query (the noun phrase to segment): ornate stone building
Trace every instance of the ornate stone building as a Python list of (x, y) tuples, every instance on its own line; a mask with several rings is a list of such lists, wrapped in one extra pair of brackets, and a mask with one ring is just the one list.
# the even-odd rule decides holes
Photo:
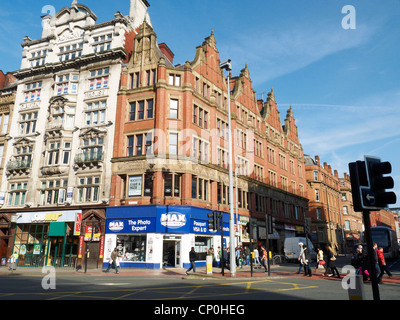
[[(10, 125), (10, 117), (12, 117), (14, 107), (15, 97), (17, 86), (16, 79), (11, 72), (4, 74), (0, 69), (0, 180), (4, 174), (6, 159), (5, 155), (8, 147)], [(10, 253), (9, 250), (9, 244), (12, 240), (11, 225), (11, 216), (8, 214), (0, 213), (0, 259), (8, 257)], [(4, 204), (4, 191), (0, 195), (0, 205)]]
[[(65, 7), (53, 15), (42, 16), (43, 33), (40, 39), (24, 38), (21, 67), (15, 74), (18, 84), (15, 96), (15, 108), (10, 122), (9, 147), (4, 153), (8, 161), (2, 178), (1, 191), (5, 195), (0, 213), (13, 214), (15, 233), (12, 246), (19, 255), (21, 265), (39, 265), (72, 266), (82, 264), (86, 248), (90, 251), (89, 265), (96, 266), (103, 256), (106, 208), (110, 200), (111, 167), (117, 99), (122, 65), (131, 55), (133, 38), (137, 29), (146, 16), (147, 1), (131, 0), (131, 16), (123, 16), (120, 12), (116, 12), (113, 19), (102, 23), (96, 23), (97, 17), (90, 8), (74, 0), (70, 7)], [(92, 226), (99, 226), (93, 233)]]

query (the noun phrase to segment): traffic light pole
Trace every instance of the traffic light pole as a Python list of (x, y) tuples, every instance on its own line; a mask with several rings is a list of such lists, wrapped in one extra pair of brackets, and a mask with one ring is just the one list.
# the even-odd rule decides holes
[(223, 214), (224, 213), (220, 212), (218, 218), (216, 219), (220, 220), (218, 222), (220, 226), (221, 236), (221, 257), (220, 261), (221, 265), (221, 271), (223, 277), (224, 275), (224, 266), (226, 262), (224, 257), (223, 259), (223, 248), (224, 250), (223, 241)]
[(266, 245), (267, 257), (268, 275), (269, 276), (271, 275), (270, 270), (270, 263), (269, 252), (270, 248), (269, 243), (269, 219), (268, 214), (265, 215), (266, 219), (266, 242), (265, 240)]
[(251, 277), (253, 277), (253, 263), (254, 265), (253, 256), (253, 247), (252, 230), (252, 226), (250, 221), (249, 223), (249, 232), (250, 248), (250, 259), (251, 273)]
[(372, 285), (373, 297), (375, 301), (379, 301), (380, 299), (379, 288), (377, 278), (377, 271), (375, 266), (376, 262), (375, 263), (374, 257), (375, 253), (374, 252), (371, 231), (370, 214), (369, 210), (363, 210), (363, 217), (365, 229), (365, 234), (367, 242), (368, 258), (369, 260), (370, 270), (368, 270), (370, 274), (371, 283)]

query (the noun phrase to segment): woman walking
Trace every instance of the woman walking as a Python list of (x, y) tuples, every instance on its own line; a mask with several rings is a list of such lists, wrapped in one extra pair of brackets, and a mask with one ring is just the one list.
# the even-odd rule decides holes
[(324, 259), (324, 254), (321, 248), (318, 247), (317, 250), (317, 265), (315, 269), (315, 271), (316, 273), (320, 265), (321, 266), (324, 268), (326, 274), (326, 267), (325, 265), (326, 263)]
[[(337, 268), (336, 267), (335, 263), (336, 259), (334, 252), (330, 245), (326, 245), (327, 255), (327, 270), (324, 275), (332, 276), (336, 274), (337, 276), (335, 277), (340, 278), (340, 275)], [(327, 274), (327, 273), (329, 269), (331, 273)]]

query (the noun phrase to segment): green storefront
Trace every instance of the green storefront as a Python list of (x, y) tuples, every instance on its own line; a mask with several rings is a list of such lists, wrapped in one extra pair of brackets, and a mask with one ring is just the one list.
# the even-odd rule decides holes
[(18, 253), (18, 266), (33, 267), (51, 266), (60, 267), (74, 267), (77, 259), (82, 212), (77, 210), (72, 210), (68, 211), (62, 211), (17, 213), (13, 220), (15, 228), (13, 246), (13, 253)]

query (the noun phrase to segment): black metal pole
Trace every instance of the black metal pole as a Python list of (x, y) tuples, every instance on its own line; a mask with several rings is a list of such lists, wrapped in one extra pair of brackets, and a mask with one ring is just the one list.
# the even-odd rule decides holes
[(86, 247), (85, 264), (85, 269), (84, 273), (88, 272), (87, 271), (87, 263), (88, 257), (89, 245), (92, 243), (93, 239), (94, 223), (94, 217), (92, 220), (92, 227), (91, 238), (89, 242), (88, 240)]
[(270, 266), (269, 249), (269, 236), (268, 238), (269, 232), (269, 227), (268, 214), (266, 214), (266, 243), (267, 259), (268, 275), (269, 276), (271, 275), (270, 270)]
[(369, 272), (372, 286), (373, 296), (374, 300), (379, 301), (380, 299), (379, 288), (377, 278), (377, 272), (375, 264), (376, 264), (374, 257), (375, 253), (374, 252), (371, 232), (370, 213), (368, 210), (363, 210), (363, 215), (365, 230), (365, 234), (367, 242), (368, 256), (370, 267), (370, 268)]
[(250, 222), (249, 223), (249, 232), (250, 248), (250, 259), (251, 273), (251, 277), (253, 277), (253, 251), (252, 234), (252, 226)]
[(224, 257), (224, 253), (223, 236), (223, 213), (221, 212), (219, 212), (219, 219), (218, 223), (220, 224), (221, 236), (221, 268), (222, 276), (224, 276), (224, 265), (226, 262), (225, 258)]

